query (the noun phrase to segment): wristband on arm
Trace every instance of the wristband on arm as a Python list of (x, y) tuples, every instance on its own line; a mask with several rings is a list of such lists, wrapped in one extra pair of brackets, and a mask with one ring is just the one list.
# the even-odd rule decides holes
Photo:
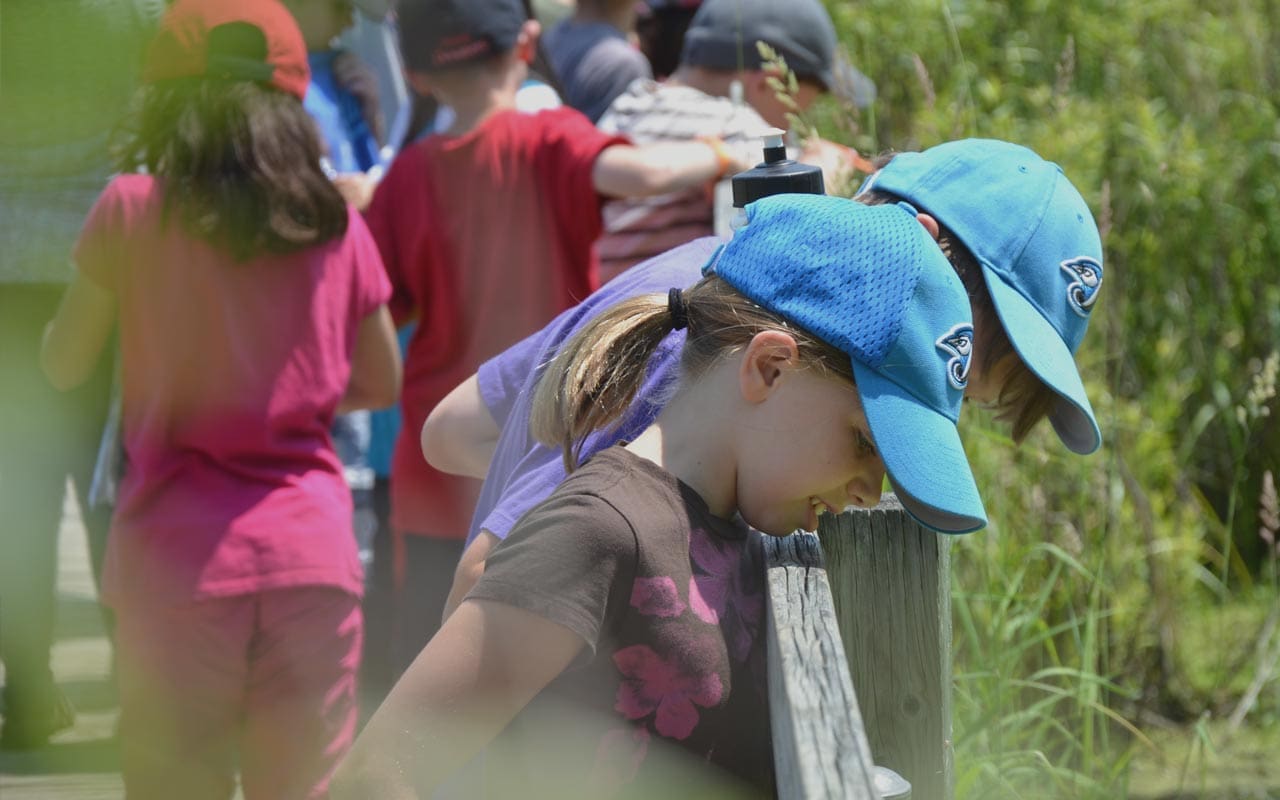
[(717, 161), (717, 171), (715, 179), (720, 180), (731, 170), (735, 163), (734, 158), (721, 138), (717, 136), (701, 136), (697, 139), (708, 145), (716, 155)]

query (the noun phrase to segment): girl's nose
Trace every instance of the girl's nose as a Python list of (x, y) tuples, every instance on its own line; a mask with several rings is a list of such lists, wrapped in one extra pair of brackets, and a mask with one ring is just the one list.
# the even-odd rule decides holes
[(864, 508), (872, 508), (880, 502), (885, 471), (878, 457), (874, 466), (862, 471), (849, 482), (846, 487), (846, 494), (852, 504)]

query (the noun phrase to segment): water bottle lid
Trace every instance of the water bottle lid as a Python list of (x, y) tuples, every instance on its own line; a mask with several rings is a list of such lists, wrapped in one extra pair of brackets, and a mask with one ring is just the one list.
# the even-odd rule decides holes
[(763, 148), (764, 160), (754, 168), (735, 174), (731, 180), (734, 207), (741, 208), (762, 197), (784, 193), (825, 194), (825, 189), (821, 170), (816, 166), (799, 163), (787, 158), (783, 139), (784, 131), (773, 129), (765, 135)]

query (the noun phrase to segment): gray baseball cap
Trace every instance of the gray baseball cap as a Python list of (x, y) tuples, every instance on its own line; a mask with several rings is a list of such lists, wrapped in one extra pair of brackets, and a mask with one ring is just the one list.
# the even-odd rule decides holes
[(875, 83), (851, 65), (840, 51), (832, 20), (818, 0), (704, 0), (685, 33), (681, 63), (720, 70), (758, 69), (763, 63), (755, 43), (763, 41), (783, 56), (788, 66), (798, 77), (814, 80), (827, 90), (863, 108), (875, 100)]

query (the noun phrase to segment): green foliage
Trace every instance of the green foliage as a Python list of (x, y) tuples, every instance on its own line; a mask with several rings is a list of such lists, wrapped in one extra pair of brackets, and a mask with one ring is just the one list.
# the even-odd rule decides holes
[[(1014, 140), (1058, 163), (1091, 204), (1104, 236), (1106, 279), (1091, 327), (1077, 358), (1103, 429), (1105, 450), (1085, 459), (1068, 454), (1046, 425), (1017, 449), (989, 422), (966, 413), (962, 431), (993, 523), (989, 531), (961, 540), (953, 558), (956, 625), (956, 760), (958, 797), (1123, 797), (1129, 758), (1147, 753), (1143, 721), (1154, 718), (1189, 724), (1228, 715), (1257, 670), (1251, 642), (1261, 634), (1254, 614), (1224, 637), (1230, 615), (1190, 615), (1207, 626), (1186, 630), (1188, 611), (1275, 600), (1273, 546), (1258, 531), (1264, 473), (1280, 474), (1280, 436), (1273, 355), (1280, 351), (1280, 31), (1280, 0), (1154, 0), (1145, 3), (960, 0), (827, 0), (851, 61), (876, 81), (880, 95), (873, 108), (858, 111), (827, 100), (809, 115), (823, 135), (870, 153), (923, 148), (951, 138), (975, 136)], [(1275, 691), (1266, 691), (1251, 714), (1260, 720), (1280, 717)], [(1185, 646), (1191, 643), (1232, 641), (1236, 650)]]
[(763, 41), (756, 41), (756, 47), (762, 60), (762, 68), (768, 73), (767, 84), (773, 91), (777, 100), (787, 109), (786, 115), (790, 130), (803, 140), (817, 134), (801, 113), (797, 100), (799, 85), (797, 76), (789, 67), (784, 56)]

